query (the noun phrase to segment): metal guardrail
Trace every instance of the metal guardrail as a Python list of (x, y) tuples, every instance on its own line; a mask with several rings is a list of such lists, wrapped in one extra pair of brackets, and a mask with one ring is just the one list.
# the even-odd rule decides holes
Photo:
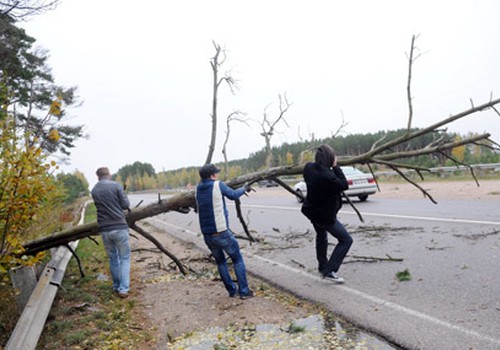
[[(6, 345), (5, 350), (30, 350), (35, 349), (42, 332), (57, 292), (61, 284), (67, 265), (73, 254), (67, 247), (62, 246), (54, 250), (51, 260), (45, 268), (22, 313)], [(72, 250), (75, 251), (79, 241), (68, 243)], [(85, 211), (85, 206), (84, 204), (79, 224), (83, 223)]]

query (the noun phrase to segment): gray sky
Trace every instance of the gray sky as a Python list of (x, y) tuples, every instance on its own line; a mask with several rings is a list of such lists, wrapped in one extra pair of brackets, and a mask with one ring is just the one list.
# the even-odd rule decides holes
[[(307, 139), (313, 134), (318, 138), (329, 136), (337, 130), (343, 119), (349, 123), (343, 134), (375, 132), (406, 127), (408, 111), (406, 92), (411, 35), (419, 35), (416, 45), (422, 56), (414, 63), (412, 84), (414, 126), (423, 127), (470, 107), (470, 98), (477, 105), (500, 96), (500, 19), (500, 2), (494, 0), (388, 1), (328, 1), (262, 0), (246, 1), (196, 0), (172, 1), (64, 0), (56, 10), (34, 18), (23, 25), (40, 46), (50, 51), (49, 64), (59, 85), (78, 86), (83, 105), (70, 111), (71, 123), (84, 124), (88, 139), (79, 141), (71, 156), (71, 165), (61, 167), (66, 172), (82, 170), (91, 184), (95, 183), (95, 168), (106, 164), (113, 173), (123, 166), (138, 161), (151, 163), (157, 172), (202, 164), (206, 157), (210, 136), (210, 120), (212, 85), (210, 58), (214, 56), (213, 40), (227, 49), (227, 62), (222, 68), (238, 80), (239, 89), (234, 96), (224, 85), (220, 90), (218, 143), (213, 162), (223, 161), (221, 150), (225, 131), (225, 117), (235, 109), (243, 110), (252, 121), (249, 126), (233, 123), (228, 148), (229, 159), (241, 159), (265, 146), (259, 124), (266, 106), (271, 117), (278, 114), (278, 95), (286, 93), (292, 106), (286, 115), (290, 128), (282, 127), (273, 139), (273, 145)], [(449, 130), (463, 133), (489, 131), (500, 143), (500, 118), (490, 111), (454, 124)]]

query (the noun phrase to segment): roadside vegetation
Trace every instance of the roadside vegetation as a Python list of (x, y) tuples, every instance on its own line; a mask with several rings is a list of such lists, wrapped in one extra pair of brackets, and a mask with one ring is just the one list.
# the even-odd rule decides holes
[[(142, 313), (137, 308), (133, 299), (120, 299), (113, 295), (107, 275), (108, 264), (106, 254), (99, 236), (94, 240), (88, 239), (81, 240), (76, 251), (81, 260), (85, 276), (81, 276), (75, 259), (70, 260), (62, 286), (59, 290), (48, 320), (37, 347), (39, 349), (146, 349), (151, 347), (150, 343), (154, 340), (148, 329), (144, 327), (143, 320), (137, 317)], [(85, 213), (85, 222), (96, 221), (95, 205), (89, 204)]]

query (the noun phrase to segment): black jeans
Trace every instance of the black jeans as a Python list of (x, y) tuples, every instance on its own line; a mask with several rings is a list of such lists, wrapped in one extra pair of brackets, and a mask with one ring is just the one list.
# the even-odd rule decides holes
[[(324, 276), (332, 272), (332, 271), (336, 273), (339, 269), (353, 242), (353, 239), (341, 223), (337, 219), (334, 224), (328, 224), (330, 225), (312, 223), (316, 232), (316, 254), (318, 262), (318, 269)], [(338, 240), (338, 244), (335, 247), (329, 259), (327, 260), (328, 239), (327, 232), (333, 236)]]

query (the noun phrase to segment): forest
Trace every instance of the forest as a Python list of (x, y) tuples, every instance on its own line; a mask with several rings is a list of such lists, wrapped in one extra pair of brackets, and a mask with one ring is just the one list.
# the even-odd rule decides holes
[[(360, 155), (370, 150), (373, 144), (384, 137), (387, 141), (403, 135), (407, 132), (406, 128), (392, 131), (381, 131), (374, 133), (345, 135), (321, 139), (292, 143), (286, 143), (272, 148), (273, 156), (273, 167), (287, 166), (303, 163), (312, 160), (313, 148), (323, 143), (331, 145), (337, 152), (340, 159)], [(123, 166), (114, 176), (116, 180), (126, 185), (129, 191), (137, 191), (155, 189), (171, 189), (180, 188), (195, 184), (199, 181), (198, 166), (187, 167), (156, 173), (152, 165), (138, 161), (132, 164)], [(406, 159), (405, 164), (427, 168), (456, 165), (450, 158), (452, 158), (468, 164), (500, 163), (500, 154), (493, 149), (470, 144), (453, 148), (449, 153), (449, 157), (444, 154), (437, 154), (423, 155)], [(229, 179), (265, 169), (266, 165), (266, 152), (264, 148), (256, 152), (250, 153), (248, 158), (229, 161), (228, 174), (223, 175)], [(435, 134), (428, 134), (396, 146), (393, 151), (398, 151), (419, 149), (433, 142)], [(446, 136), (449, 140), (458, 141), (475, 135), (461, 135), (454, 133), (447, 133)], [(384, 170), (383, 166), (375, 165), (373, 170), (378, 171)]]

